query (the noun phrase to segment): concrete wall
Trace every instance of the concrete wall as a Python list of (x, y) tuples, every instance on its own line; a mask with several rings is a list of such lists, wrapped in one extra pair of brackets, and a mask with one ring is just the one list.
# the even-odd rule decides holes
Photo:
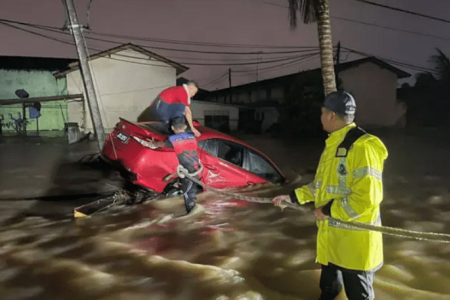
[(238, 107), (216, 103), (205, 102), (192, 100), (191, 103), (191, 109), (193, 113), (193, 119), (197, 120), (200, 124), (204, 125), (205, 114), (208, 115), (228, 115), (230, 122), (230, 130), (235, 131), (238, 129), (239, 111)]
[[(153, 59), (150, 60), (147, 56), (133, 50), (125, 50), (112, 55), (111, 58), (105, 57), (95, 59), (91, 61), (91, 68), (96, 86), (98, 100), (104, 128), (106, 132), (110, 132), (121, 117), (131, 121), (136, 121), (139, 116), (151, 103), (162, 90), (176, 84), (176, 69), (164, 63)], [(93, 132), (93, 128), (87, 102), (83, 103), (75, 103), (69, 104), (69, 116), (70, 122), (76, 122), (80, 124), (80, 130), (88, 132)], [(68, 90), (70, 94), (84, 93), (80, 71), (77, 70), (67, 74)], [(85, 109), (83, 114), (83, 104)]]
[(342, 80), (344, 89), (351, 93), (354, 97), (357, 104), (356, 122), (363, 127), (388, 127), (395, 126), (406, 112), (405, 107), (397, 102), (397, 75), (370, 62), (368, 62), (356, 67), (340, 72), (339, 76)]
[[(50, 71), (38, 71), (32, 70), (28, 71), (20, 70), (0, 70), (0, 104), (2, 99), (20, 99), (15, 94), (15, 90), (22, 89), (26, 90), (31, 97), (41, 97), (54, 96), (66, 94), (66, 82), (65, 78), (57, 80)], [(39, 130), (64, 130), (64, 121), (67, 122), (67, 101), (56, 101), (54, 102), (45, 102), (41, 103), (41, 115), (39, 118)], [(20, 112), (22, 119), (22, 104), (15, 104), (0, 106), (0, 114), (3, 114), (5, 120), (2, 122), (7, 126), (3, 126), (3, 131), (14, 131), (12, 125), (13, 121), (8, 114), (12, 114), (13, 118), (18, 118)], [(37, 129), (36, 119), (29, 119), (29, 123), (27, 126), (27, 130), (30, 134)], [(27, 107), (26, 112), (26, 117), (29, 118), (29, 111)]]

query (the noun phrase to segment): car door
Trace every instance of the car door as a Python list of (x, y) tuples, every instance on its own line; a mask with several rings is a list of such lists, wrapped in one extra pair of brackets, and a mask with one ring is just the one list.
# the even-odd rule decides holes
[(243, 186), (247, 185), (247, 172), (242, 169), (244, 161), (245, 149), (242, 145), (218, 138), (204, 140), (199, 142), (200, 160), (204, 167), (203, 176), (203, 182), (215, 188), (222, 188)]

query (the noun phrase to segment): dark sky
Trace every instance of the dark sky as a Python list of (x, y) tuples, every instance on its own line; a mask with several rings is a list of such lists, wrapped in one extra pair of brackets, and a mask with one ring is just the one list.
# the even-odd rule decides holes
[[(190, 46), (184, 44), (162, 43), (146, 40), (120, 39), (90, 34), (86, 36), (116, 41), (111, 43), (86, 39), (92, 53), (129, 42), (145, 46), (220, 52), (297, 51), (303, 49), (291, 48), (270, 49), (241, 47), (245, 45), (301, 46), (318, 46), (316, 25), (299, 24), (296, 30), (290, 30), (287, 11), (287, 0), (97, 0), (93, 0), (90, 12), (90, 24), (92, 32), (117, 34), (144, 38), (199, 42), (203, 45)], [(434, 54), (437, 46), (450, 56), (450, 24), (427, 19), (377, 7), (351, 0), (330, 0), (333, 40), (334, 44), (340, 41), (342, 46), (380, 57), (414, 65), (430, 68), (429, 57)], [(149, 49), (159, 54), (185, 64), (191, 69), (182, 76), (197, 80), (207, 89), (228, 87), (228, 76), (219, 77), (231, 68), (233, 85), (255, 81), (258, 67), (258, 80), (318, 67), (320, 62), (317, 56), (295, 63), (293, 57), (298, 59), (302, 53), (267, 54), (257, 55), (205, 54)], [(76, 57), (75, 47), (28, 33), (0, 24), (0, 55), (59, 57)], [(61, 0), (0, 0), (0, 18), (57, 27), (62, 27), (65, 18)], [(450, 20), (450, 0), (371, 0), (376, 2)], [(228, 66), (195, 66), (188, 63), (242, 63), (255, 62), (260, 61), (281, 60), (270, 64)], [(75, 0), (79, 18), (85, 25), (88, 0)], [(346, 21), (341, 18), (435, 36), (429, 37)], [(38, 29), (26, 28), (73, 43), (70, 35), (50, 32)], [(238, 47), (215, 47), (204, 45), (204, 43), (238, 44)], [(362, 56), (342, 52), (341, 60), (357, 59)], [(418, 71), (402, 68), (413, 74)]]

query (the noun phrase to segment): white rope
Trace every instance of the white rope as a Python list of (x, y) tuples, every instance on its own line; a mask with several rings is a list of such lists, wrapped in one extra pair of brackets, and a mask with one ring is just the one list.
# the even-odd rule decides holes
[[(372, 231), (381, 232), (381, 233), (391, 235), (422, 240), (434, 241), (446, 243), (450, 243), (450, 235), (446, 234), (427, 232), (420, 232), (384, 226), (380, 226), (357, 222), (346, 222), (329, 217), (329, 221), (334, 222), (338, 227), (348, 229), (349, 227), (356, 228), (368, 231)], [(177, 168), (178, 177), (185, 176), (196, 183), (215, 193), (236, 199), (258, 203), (273, 203), (272, 198), (251, 197), (222, 191), (209, 186), (205, 184), (187, 172), (187, 170), (183, 168)], [(304, 211), (305, 209), (296, 204), (284, 201), (282, 206)]]

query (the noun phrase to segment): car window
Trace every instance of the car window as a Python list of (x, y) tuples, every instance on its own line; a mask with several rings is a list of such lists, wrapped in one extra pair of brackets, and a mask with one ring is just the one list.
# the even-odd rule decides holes
[(250, 149), (248, 157), (249, 161), (245, 168), (248, 171), (252, 173), (268, 180), (274, 183), (282, 183), (283, 179), (281, 175), (266, 159)]
[(235, 143), (231, 142), (225, 140), (217, 139), (218, 143), (218, 152), (217, 157), (235, 165), (242, 168), (244, 159), (244, 148), (241, 146)]
[(217, 157), (218, 149), (218, 140), (216, 139), (206, 139), (208, 140), (199, 141), (198, 143), (198, 147), (212, 155)]

